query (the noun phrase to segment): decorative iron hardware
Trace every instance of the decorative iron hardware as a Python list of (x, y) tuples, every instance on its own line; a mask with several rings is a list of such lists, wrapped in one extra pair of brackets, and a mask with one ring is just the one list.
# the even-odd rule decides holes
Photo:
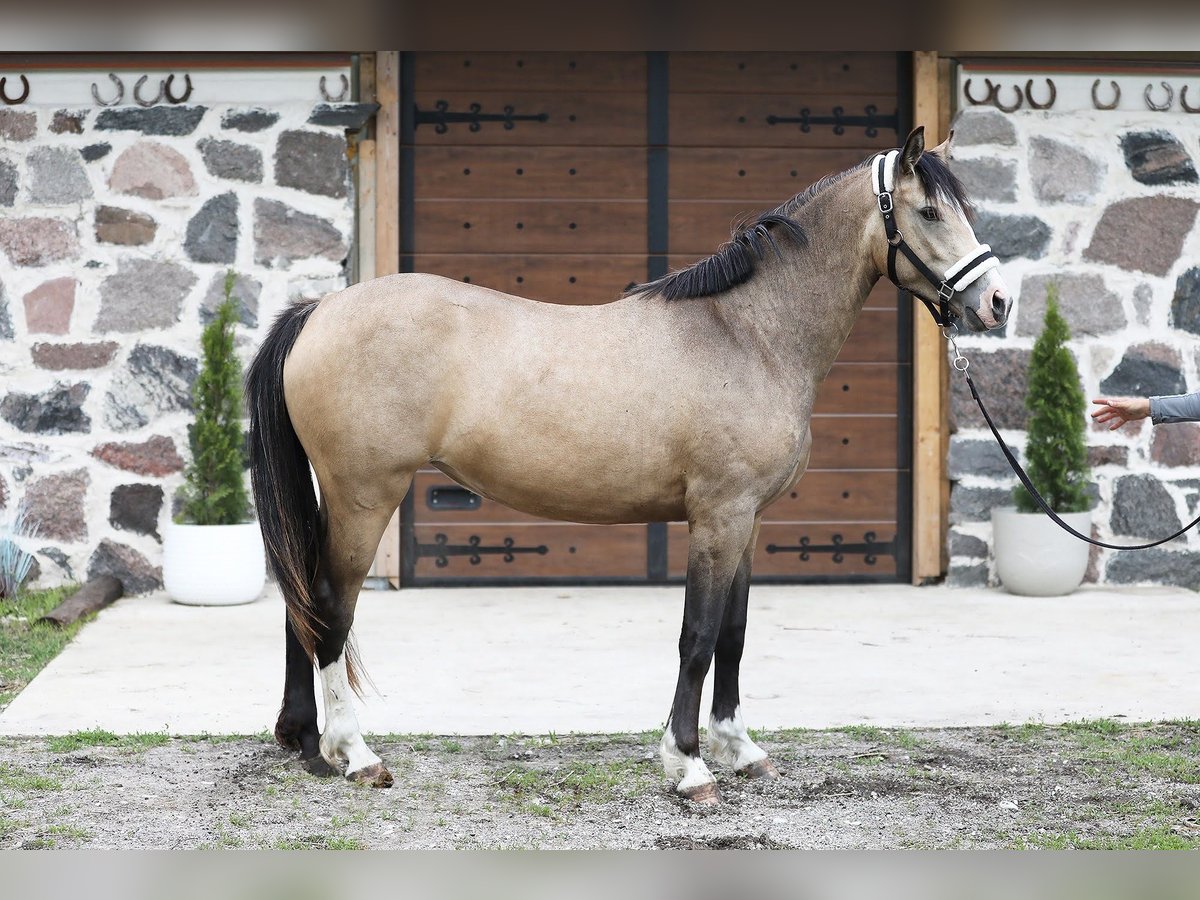
[(512, 537), (506, 537), (500, 546), (483, 546), (481, 537), (477, 535), (470, 536), (466, 545), (450, 545), (447, 534), (439, 533), (435, 535), (433, 544), (417, 544), (416, 557), (431, 557), (435, 559), (435, 565), (440, 569), (448, 566), (450, 557), (465, 556), (471, 565), (480, 565), (483, 555), (499, 555), (505, 563), (514, 563), (516, 554), (530, 554), (545, 555), (549, 553), (549, 549), (545, 544), (534, 547), (517, 547)]
[(483, 500), (479, 495), (465, 488), (454, 485), (429, 486), (426, 496), (426, 504), (429, 509), (438, 510), (474, 510), (480, 508)]
[(1045, 110), (1053, 107), (1057, 97), (1056, 87), (1053, 81), (1049, 78), (1045, 79), (1049, 89), (1049, 97), (1047, 101), (1043, 103), (1035, 101), (1033, 95), (1033, 78), (1026, 81), (1024, 94), (1031, 108), (1041, 110)]
[(1180, 103), (1183, 110), (1190, 114), (1200, 113), (1200, 105), (1194, 107), (1189, 105), (1186, 99), (1187, 95), (1188, 86), (1184, 85), (1180, 91)]
[(415, 107), (414, 127), (423, 124), (435, 124), (435, 133), (446, 134), (449, 124), (467, 123), (470, 132), (478, 132), (481, 128), (481, 123), (487, 121), (502, 122), (505, 130), (513, 130), (517, 121), (534, 121), (543, 123), (549, 120), (549, 115), (544, 112), (536, 114), (517, 114), (513, 105), (504, 105), (502, 113), (483, 113), (481, 103), (470, 103), (468, 112), (450, 112), (448, 100), (437, 100), (434, 110), (425, 110)]
[(1091, 90), (1091, 96), (1094, 108), (1101, 110), (1111, 110), (1117, 107), (1121, 98), (1121, 89), (1119, 84), (1114, 80), (1109, 80), (1113, 91), (1113, 98), (1111, 102), (1106, 104), (1100, 102), (1097, 91), (1101, 83), (1101, 79), (1097, 78), (1093, 83)]
[(809, 561), (812, 553), (831, 553), (833, 562), (839, 564), (843, 562), (846, 555), (856, 556), (862, 554), (864, 564), (872, 566), (876, 564), (878, 555), (896, 557), (897, 549), (895, 540), (883, 542), (877, 541), (875, 531), (865, 532), (861, 543), (846, 543), (842, 535), (836, 533), (832, 535), (830, 544), (813, 544), (809, 537), (800, 537), (797, 546), (781, 546), (774, 544), (768, 544), (765, 551), (769, 554), (786, 553), (798, 553), (801, 561)]
[(104, 106), (114, 106), (118, 105), (123, 101), (125, 94), (125, 87), (121, 79), (113, 73), (109, 73), (108, 77), (113, 82), (117, 89), (117, 95), (111, 100), (107, 101), (101, 99), (98, 87), (96, 83), (92, 83), (91, 88), (92, 95), (97, 105)]
[(995, 94), (999, 88), (987, 79), (988, 92), (983, 99), (977, 99), (972, 95), (971, 90), (972, 79), (968, 78), (963, 86), (963, 93), (968, 102), (972, 105), (990, 105), (994, 102)]
[(784, 124), (799, 124), (801, 132), (808, 133), (813, 126), (832, 125), (834, 134), (843, 135), (847, 127), (861, 127), (865, 129), (865, 137), (872, 138), (877, 136), (879, 128), (889, 128), (895, 133), (899, 134), (899, 117), (896, 111), (889, 115), (880, 115), (876, 106), (872, 104), (864, 107), (864, 116), (846, 115), (843, 107), (839, 106), (833, 108), (831, 116), (813, 115), (808, 107), (800, 110), (799, 117), (789, 117), (769, 115), (765, 119), (769, 125)]
[(172, 89), (174, 74), (168, 76), (164, 85), (165, 96), (168, 102), (172, 104), (181, 104), (187, 101), (190, 97), (193, 90), (193, 86), (189, 74), (184, 75), (185, 90), (181, 95), (175, 96)]
[(7, 105), (18, 105), (24, 103), (28, 97), (30, 92), (30, 87), (28, 79), (24, 74), (19, 76), (23, 89), (21, 94), (14, 98), (10, 98), (6, 89), (7, 77), (0, 77), (0, 100)]
[(341, 91), (336, 95), (331, 95), (328, 91), (326, 77), (322, 75), (319, 80), (319, 90), (321, 95), (326, 102), (332, 103), (336, 103), (344, 101), (349, 97), (350, 89), (350, 85), (349, 78), (342, 72), (339, 76), (341, 83)]
[(142, 75), (135, 84), (133, 91), (133, 97), (136, 103), (143, 107), (150, 107), (158, 104), (163, 98), (165, 87), (164, 82), (160, 80), (158, 92), (152, 99), (147, 100), (142, 98), (140, 93), (141, 89), (148, 79), (148, 75)]
[(1147, 106), (1150, 110), (1157, 111), (1166, 111), (1170, 109), (1174, 98), (1174, 91), (1170, 84), (1164, 81), (1160, 83), (1167, 93), (1167, 98), (1164, 104), (1159, 105), (1151, 100), (1151, 93), (1153, 85), (1148, 83), (1144, 90), (1144, 98)]
[(1017, 84), (1013, 86), (1016, 98), (1013, 104), (1007, 106), (1000, 102), (1000, 93), (1001, 85), (993, 85), (990, 79), (984, 79), (992, 96), (993, 105), (998, 109), (1006, 113), (1011, 113), (1017, 111), (1022, 106), (1024, 99), (1021, 89)]

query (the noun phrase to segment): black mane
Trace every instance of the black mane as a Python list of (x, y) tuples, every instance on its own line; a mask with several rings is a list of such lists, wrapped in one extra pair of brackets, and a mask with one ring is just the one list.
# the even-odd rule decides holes
[[(749, 280), (768, 250), (781, 257), (776, 238), (777, 232), (793, 240), (800, 246), (807, 246), (808, 238), (801, 226), (791, 216), (815, 197), (850, 174), (864, 167), (873, 159), (873, 155), (847, 170), (826, 176), (776, 208), (735, 226), (731, 238), (712, 255), (650, 282), (630, 288), (626, 293), (661, 297), (666, 300), (688, 299), (716, 295)], [(918, 159), (916, 170), (928, 202), (932, 205), (948, 202), (959, 207), (972, 220), (973, 208), (960, 181), (941, 157), (931, 153), (925, 153)]]

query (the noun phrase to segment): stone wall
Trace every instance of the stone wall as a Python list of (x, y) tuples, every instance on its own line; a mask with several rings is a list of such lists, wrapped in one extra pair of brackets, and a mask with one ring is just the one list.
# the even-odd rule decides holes
[[(1070, 348), (1077, 358), (1087, 396), (1168, 394), (1200, 389), (1200, 230), (1195, 226), (1200, 202), (1196, 161), (1200, 147), (1200, 117), (1180, 110), (1154, 111), (1144, 103), (1141, 82), (1126, 78), (1120, 108), (1100, 111), (1088, 97), (1089, 74), (1073, 84), (1059, 76), (1059, 102), (1048, 112), (1024, 108), (1009, 114), (993, 108), (966, 106), (956, 119), (954, 168), (979, 203), (978, 236), (1000, 255), (1006, 280), (1018, 297), (1012, 318), (1001, 334), (966, 338), (958, 343), (971, 359), (971, 372), (1011, 447), (1024, 449), (1026, 367), (1044, 313), (1047, 284), (1057, 282), (1062, 310), (1073, 332)], [(1148, 421), (1113, 432), (1090, 425), (1088, 440), (1096, 500), (1095, 531), (1101, 538), (1127, 543), (1164, 536), (1195, 516), (1200, 499), (1200, 425), (1151, 426)], [(949, 583), (959, 585), (996, 582), (990, 552), (990, 509), (1011, 503), (1011, 489), (1016, 483), (960, 378), (952, 374), (950, 476), (952, 480)], [(1133, 553), (1093, 550), (1088, 580), (1112, 583), (1165, 583), (1200, 588), (1200, 534), (1157, 549)], [(1004, 77), (1003, 103), (1012, 103), (1014, 75)], [(1037, 73), (1022, 73), (1017, 83), (1032, 75), (1041, 99), (1045, 82)], [(963, 73), (975, 77), (975, 97), (982, 95), (980, 73)], [(1112, 96), (1106, 75), (1102, 103)]]
[[(0, 109), (0, 525), (23, 503), (39, 535), (23, 545), (34, 553), (43, 586), (115, 571), (133, 593), (160, 584), (161, 539), (184, 468), (201, 329), (221, 297), (226, 270), (236, 270), (241, 317), (238, 345), (247, 359), (278, 311), (291, 299), (343, 288), (355, 220), (345, 126), (360, 110), (323, 104), (316, 72), (253, 72), (196, 73), (197, 91), (186, 105), (100, 107), (89, 100), (86, 84), (95, 81), (110, 96), (107, 72), (33, 73), (29, 103)], [(82, 103), (61, 105), (64, 92), (77, 87)], [(139, 73), (123, 76), (129, 89)]]

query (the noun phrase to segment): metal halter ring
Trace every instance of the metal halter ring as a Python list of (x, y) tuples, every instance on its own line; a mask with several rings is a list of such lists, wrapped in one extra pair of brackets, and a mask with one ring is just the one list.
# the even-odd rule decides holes
[(961, 372), (966, 372), (970, 364), (969, 360), (964, 356), (958, 355), (952, 360), (952, 364), (955, 369)]

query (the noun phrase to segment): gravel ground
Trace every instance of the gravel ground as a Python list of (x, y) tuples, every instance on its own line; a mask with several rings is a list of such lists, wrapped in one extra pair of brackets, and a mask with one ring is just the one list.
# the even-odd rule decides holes
[(458, 737), (380, 735), (370, 740), (397, 778), (393, 790), (377, 790), (308, 775), (293, 756), (272, 744), (267, 735), (189, 738), (92, 732), (54, 738), (0, 739), (0, 847), (186, 848), (205, 847), (330, 848), (555, 847), (590, 848), (881, 848), (1017, 847), (1200, 848), (1200, 721), (1133, 726), (1102, 720), (1071, 725), (903, 731), (867, 728), (758, 734), (784, 775), (779, 781), (748, 781), (718, 771), (724, 801), (715, 808), (695, 808), (673, 795), (657, 761), (657, 735)]

